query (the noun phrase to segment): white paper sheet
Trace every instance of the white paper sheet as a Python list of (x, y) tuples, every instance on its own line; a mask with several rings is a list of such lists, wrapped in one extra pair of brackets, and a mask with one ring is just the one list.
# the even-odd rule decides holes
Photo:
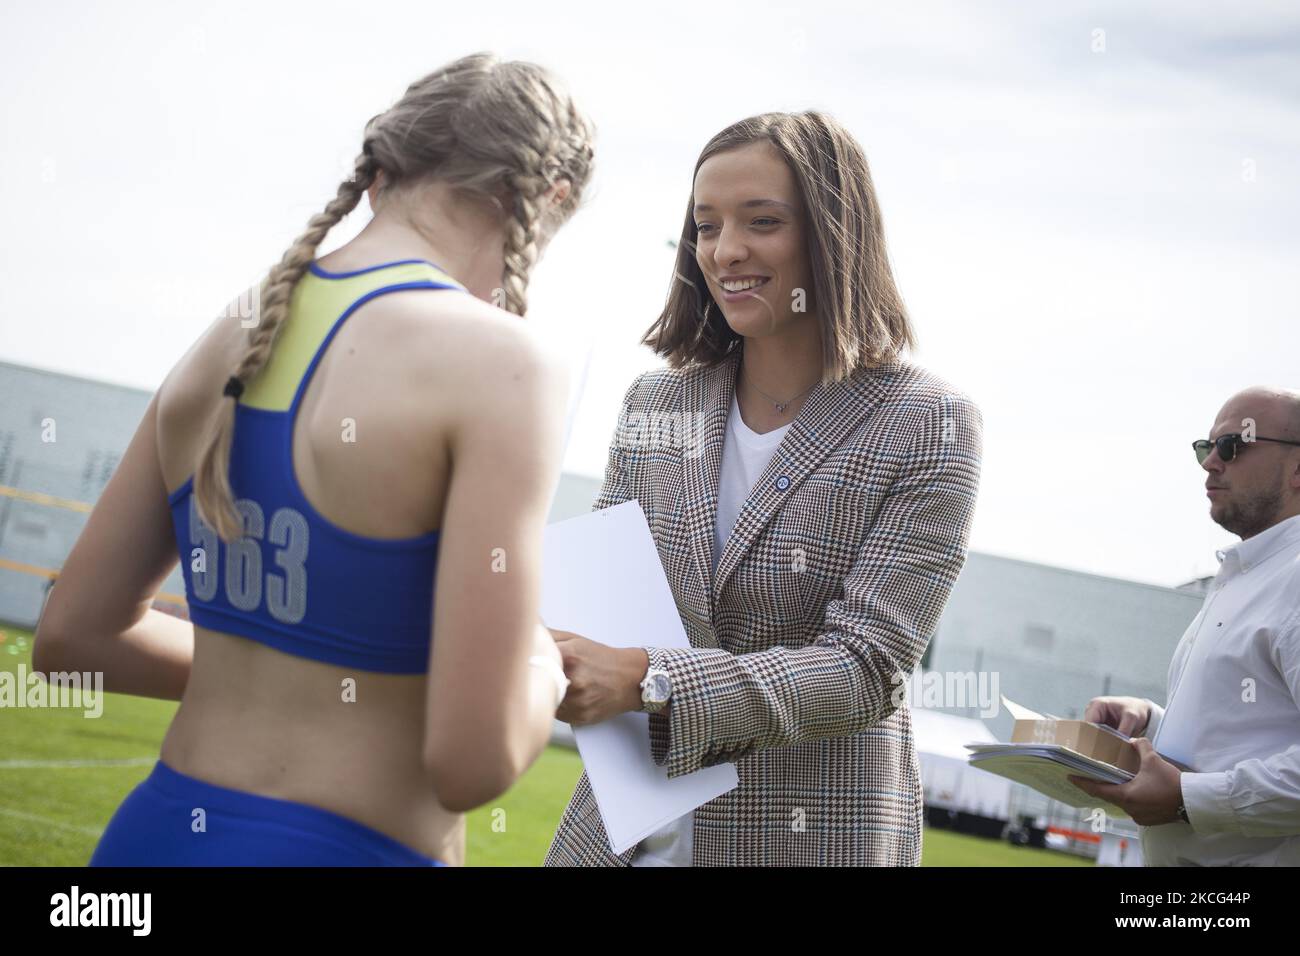
[[(545, 534), (541, 616), (547, 627), (574, 632), (591, 640), (617, 647), (685, 647), (690, 646), (640, 503), (634, 500), (547, 526)], [(573, 728), (613, 852), (621, 853), (667, 823), (738, 786), (738, 775), (734, 764), (722, 764), (669, 780), (665, 768), (655, 764), (650, 753), (648, 714), (627, 712), (599, 724)]]
[(1001, 702), (1003, 706), (1010, 714), (1014, 720), (1027, 720), (1060, 719), (1050, 715), (1040, 714), (1014, 702), (1009, 699), (1004, 695), (1000, 695)]

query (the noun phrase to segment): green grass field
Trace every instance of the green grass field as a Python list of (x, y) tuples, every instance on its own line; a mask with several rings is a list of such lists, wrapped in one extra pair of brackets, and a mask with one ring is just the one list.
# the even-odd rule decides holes
[[(65, 708), (0, 708), (0, 866), (82, 866), (87, 862), (105, 825), (124, 796), (149, 773), (177, 703), (107, 694), (101, 718), (87, 720), (80, 710)], [(549, 747), (513, 788), (494, 803), (467, 814), (467, 866), (539, 866), (581, 770), (580, 757), (567, 748)], [(929, 828), (924, 835), (922, 866), (1028, 866), (1093, 865), (1068, 854), (1028, 848)], [(0, 626), (0, 670), (16, 671), (20, 662), (31, 672), (31, 633)]]

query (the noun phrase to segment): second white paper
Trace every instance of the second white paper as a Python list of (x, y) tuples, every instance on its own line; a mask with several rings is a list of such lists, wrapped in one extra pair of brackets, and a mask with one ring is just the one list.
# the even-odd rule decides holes
[[(689, 643), (641, 505), (635, 500), (549, 525), (545, 532), (541, 616), (547, 627), (571, 632), (613, 647), (689, 647)], [(724, 763), (673, 779), (651, 758), (648, 714), (624, 713), (602, 723), (574, 728), (575, 737), (614, 853), (622, 852), (673, 820), (738, 786), (736, 766)]]

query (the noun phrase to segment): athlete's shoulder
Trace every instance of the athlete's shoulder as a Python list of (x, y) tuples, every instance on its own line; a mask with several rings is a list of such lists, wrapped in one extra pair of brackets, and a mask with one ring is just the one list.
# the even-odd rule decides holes
[(555, 342), (550, 341), (536, 323), (499, 309), (468, 294), (456, 294), (437, 304), (435, 312), (410, 316), (408, 345), (401, 360), (412, 373), (403, 379), (419, 382), (423, 399), (441, 410), (445, 420), (483, 423), (539, 417), (548, 423), (563, 413), (570, 386), (569, 364)]
[(388, 333), (397, 337), (403, 362), (413, 363), (437, 377), (486, 381), (502, 376), (509, 378), (522, 369), (556, 364), (555, 352), (544, 340), (532, 322), (496, 307), (465, 291), (438, 290), (435, 294), (427, 294), (422, 290), (408, 290), (379, 298), (374, 305), (384, 310), (383, 322)]
[(189, 415), (215, 404), (212, 400), (239, 365), (248, 346), (248, 327), (252, 313), (249, 306), (257, 292), (257, 287), (250, 287), (228, 303), (208, 324), (168, 373), (156, 393), (159, 417), (187, 419)]

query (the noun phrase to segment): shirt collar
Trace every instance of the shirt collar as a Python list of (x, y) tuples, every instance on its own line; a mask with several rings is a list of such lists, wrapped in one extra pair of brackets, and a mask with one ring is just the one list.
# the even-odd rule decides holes
[(1216, 556), (1222, 565), (1229, 555), (1234, 555), (1241, 571), (1245, 572), (1262, 563), (1280, 551), (1289, 548), (1300, 548), (1300, 514), (1284, 520), (1251, 538), (1239, 542), (1225, 549), (1216, 552)]

